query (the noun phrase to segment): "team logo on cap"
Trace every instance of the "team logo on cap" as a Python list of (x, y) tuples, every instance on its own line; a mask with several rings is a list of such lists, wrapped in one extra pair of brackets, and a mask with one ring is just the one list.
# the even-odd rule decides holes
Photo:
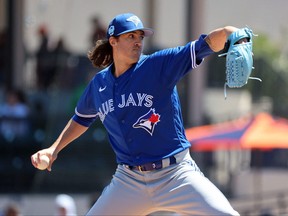
[(115, 28), (113, 25), (111, 26), (110, 26), (108, 30), (108, 34), (111, 36), (114, 34)]
[(141, 24), (141, 21), (138, 17), (134, 15), (135, 16), (132, 16), (126, 19), (128, 21), (133, 22), (136, 27), (137, 27), (140, 22)]
[(133, 128), (141, 128), (148, 132), (152, 137), (153, 133), (153, 132), (156, 125), (160, 120), (160, 115), (156, 113), (154, 108), (151, 108), (148, 113), (147, 113), (139, 118), (135, 124), (134, 122)]

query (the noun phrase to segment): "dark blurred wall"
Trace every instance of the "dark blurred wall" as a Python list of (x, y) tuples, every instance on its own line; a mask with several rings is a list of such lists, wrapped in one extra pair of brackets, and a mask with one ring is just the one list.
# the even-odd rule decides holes
[(21, 88), (23, 83), (24, 73), (24, 55), (25, 57), (23, 42), (23, 9), (25, 1), (23, 0), (1, 0), (0, 3), (1, 8), (0, 19), (0, 82), (2, 88), (9, 88), (14, 87)]
[(7, 7), (7, 0), (0, 0), (0, 86), (3, 87), (4, 83), (5, 83), (8, 69), (7, 59), (8, 53), (8, 42), (7, 44), (8, 36), (8, 21), (7, 23), (8, 18)]
[(7, 14), (8, 20), (7, 18), (8, 26), (7, 25), (8, 33), (8, 50), (7, 55), (8, 53), (7, 64), (8, 64), (6, 74), (6, 81), (5, 83), (6, 87), (17, 87), (17, 88), (21, 87), (23, 82), (24, 76), (24, 57), (23, 34), (23, 11), (25, 0), (7, 0)]

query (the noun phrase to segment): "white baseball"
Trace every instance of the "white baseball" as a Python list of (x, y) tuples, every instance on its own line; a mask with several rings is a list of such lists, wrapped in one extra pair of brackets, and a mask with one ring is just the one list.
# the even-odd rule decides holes
[(40, 170), (45, 170), (49, 165), (50, 160), (49, 160), (48, 156), (44, 155), (40, 156), (40, 162), (38, 163), (37, 168)]

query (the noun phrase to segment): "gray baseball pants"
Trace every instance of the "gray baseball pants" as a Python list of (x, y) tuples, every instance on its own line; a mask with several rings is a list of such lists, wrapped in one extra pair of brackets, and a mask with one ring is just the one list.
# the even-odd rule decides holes
[(159, 211), (166, 211), (175, 212), (181, 215), (205, 215), (209, 216), (232, 215), (240, 215), (231, 206), (229, 202), (216, 186), (209, 181), (201, 172), (194, 161), (191, 157), (187, 149), (177, 158), (177, 164), (171, 165), (165, 168), (159, 170), (142, 172), (136, 170), (132, 170), (119, 164), (110, 184), (103, 190), (102, 194), (87, 214), (87, 216), (106, 215), (112, 216), (113, 215), (147, 215)]

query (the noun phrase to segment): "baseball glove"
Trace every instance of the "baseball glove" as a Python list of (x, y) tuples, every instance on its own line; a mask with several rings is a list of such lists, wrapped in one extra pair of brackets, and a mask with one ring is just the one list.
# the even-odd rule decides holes
[[(254, 77), (250, 77), (253, 68), (253, 57), (252, 48), (253, 46), (252, 41), (252, 37), (255, 36), (252, 31), (252, 30), (246, 27), (238, 30), (232, 33), (228, 38), (224, 48), (223, 53), (218, 56), (226, 56), (226, 81), (224, 85), (224, 92), (225, 100), (227, 96), (226, 93), (226, 86), (233, 88), (239, 88), (248, 83), (248, 79), (256, 79), (261, 81), (261, 79)], [(240, 43), (238, 42), (243, 41)]]

